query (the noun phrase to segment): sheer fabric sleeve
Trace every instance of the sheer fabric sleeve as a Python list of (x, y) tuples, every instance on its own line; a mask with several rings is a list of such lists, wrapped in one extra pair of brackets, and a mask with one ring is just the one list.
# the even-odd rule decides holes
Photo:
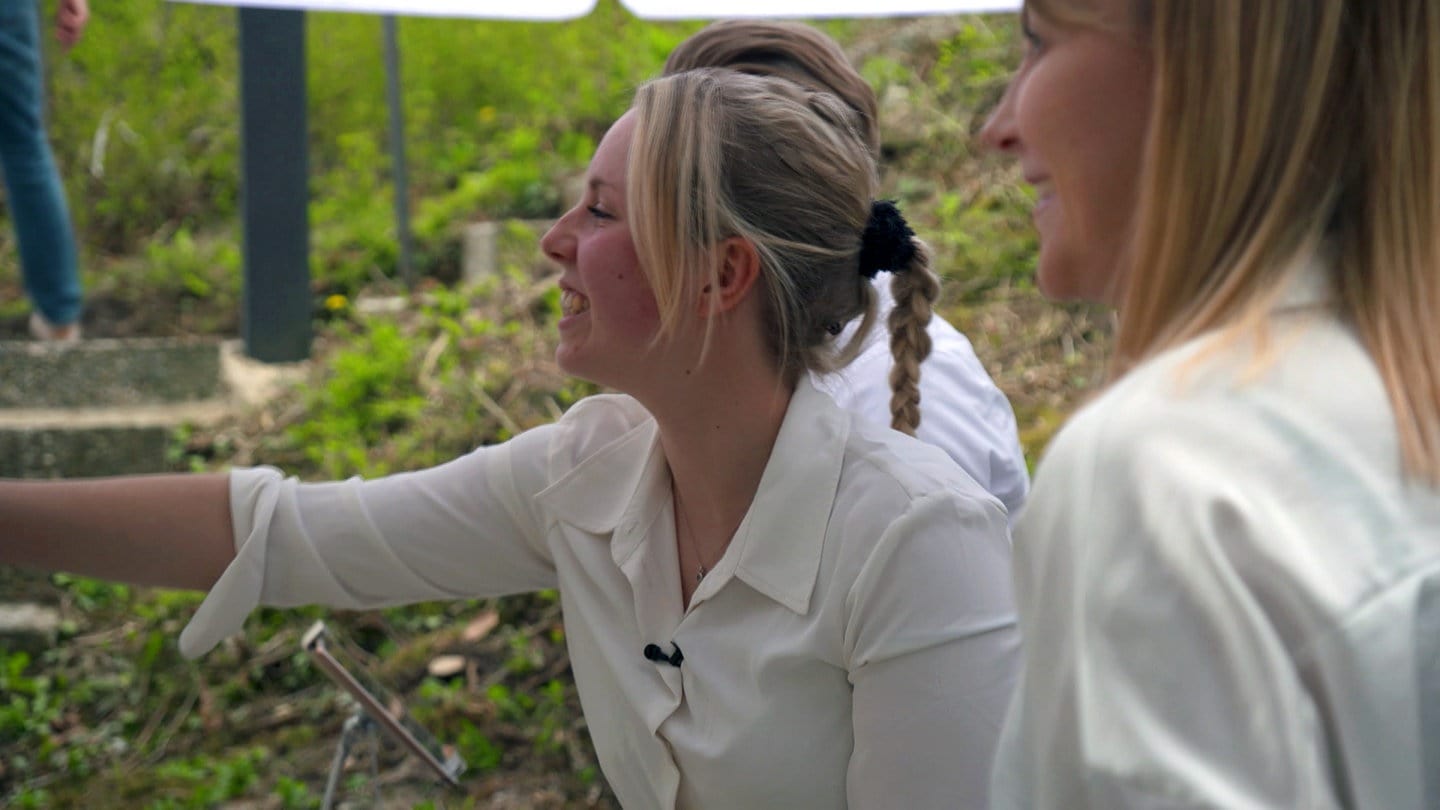
[(492, 596), (554, 587), (556, 574), (546, 542), (544, 518), (536, 509), (533, 495), (545, 487), (552, 441), (564, 428), (554, 424), (524, 433), (506, 444), (482, 448), (442, 466), (370, 480), (306, 484), (268, 468), (238, 469), (231, 473), (230, 489), (236, 556), (180, 636), (181, 653), (196, 658), (239, 629), (254, 607), (320, 604), (352, 610), (438, 599)]

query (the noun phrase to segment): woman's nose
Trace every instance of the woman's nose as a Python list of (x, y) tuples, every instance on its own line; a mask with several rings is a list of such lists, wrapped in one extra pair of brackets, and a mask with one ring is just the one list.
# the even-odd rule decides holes
[(540, 244), (543, 253), (553, 261), (563, 264), (568, 262), (573, 255), (573, 249), (574, 241), (570, 231), (571, 212), (567, 212), (561, 218), (554, 223), (541, 239)]
[(1014, 87), (1013, 82), (1006, 90), (979, 133), (980, 142), (988, 149), (1012, 156), (1017, 153), (1020, 142), (1019, 134), (1015, 124), (1013, 95)]

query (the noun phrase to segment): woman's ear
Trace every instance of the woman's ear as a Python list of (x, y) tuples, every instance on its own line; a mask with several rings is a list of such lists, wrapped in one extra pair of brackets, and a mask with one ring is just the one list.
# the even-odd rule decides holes
[(761, 276), (760, 258), (754, 244), (738, 235), (722, 240), (717, 249), (718, 270), (715, 277), (702, 288), (700, 299), (700, 314), (704, 317), (731, 311), (744, 301)]

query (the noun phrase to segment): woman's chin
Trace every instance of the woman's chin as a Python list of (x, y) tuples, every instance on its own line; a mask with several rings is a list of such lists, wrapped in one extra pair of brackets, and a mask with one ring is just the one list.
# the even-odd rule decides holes
[(554, 357), (557, 365), (568, 376), (599, 384), (606, 384), (599, 378), (607, 376), (601, 373), (579, 347), (568, 345), (562, 342), (556, 349)]
[(1069, 303), (1087, 301), (1086, 286), (1083, 278), (1079, 278), (1073, 262), (1064, 261), (1064, 257), (1046, 254), (1046, 250), (1042, 244), (1036, 270), (1036, 287), (1047, 300), (1059, 303)]
[(578, 363), (577, 353), (573, 348), (562, 343), (556, 348), (554, 357), (555, 361), (561, 370), (570, 376), (582, 376), (580, 368), (584, 363)]

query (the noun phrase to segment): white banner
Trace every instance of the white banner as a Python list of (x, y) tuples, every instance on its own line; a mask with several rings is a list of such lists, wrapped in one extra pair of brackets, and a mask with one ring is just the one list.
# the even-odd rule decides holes
[(768, 18), (810, 18), (931, 15), (1004, 11), (1019, 11), (1021, 0), (893, 0), (889, 2), (874, 0), (728, 0), (724, 2), (701, 0), (621, 0), (623, 6), (636, 16), (645, 19), (704, 19), (745, 17)]
[(187, 2), (214, 5), (254, 7), (277, 9), (294, 9), (416, 16), (463, 17), (505, 20), (555, 21), (579, 18), (593, 11), (596, 0), (528, 0), (524, 2), (505, 2), (501, 0), (181, 0)]
[[(1021, 0), (816, 0), (621, 0), (623, 6), (638, 17), (648, 19), (707, 19), (740, 17), (797, 18), (894, 16), (1011, 11), (1020, 10)], [(410, 16), (435, 16), (540, 21), (573, 19), (586, 15), (594, 8), (595, 0), (527, 0), (523, 2), (503, 2), (499, 0), (182, 0), (188, 2), (216, 5), (370, 13)]]

